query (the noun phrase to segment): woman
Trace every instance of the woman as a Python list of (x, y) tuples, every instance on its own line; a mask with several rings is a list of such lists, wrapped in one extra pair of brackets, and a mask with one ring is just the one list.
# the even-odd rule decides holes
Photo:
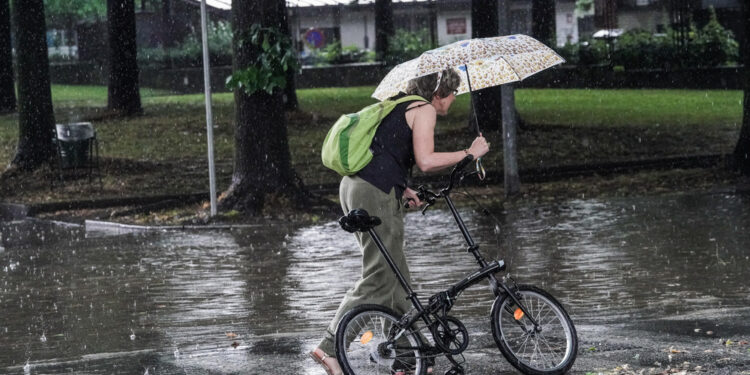
[[(399, 104), (379, 125), (371, 147), (374, 157), (368, 165), (354, 176), (343, 177), (340, 186), (340, 199), (344, 213), (355, 208), (362, 208), (383, 220), (377, 231), (397, 266), (409, 283), (410, 277), (403, 250), (404, 228), (402, 201), (406, 201), (410, 207), (422, 206), (414, 190), (406, 186), (408, 172), (415, 163), (422, 172), (435, 172), (451, 167), (470, 154), (477, 158), (481, 157), (489, 151), (488, 143), (481, 135), (474, 140), (469, 148), (453, 152), (434, 152), (434, 133), (437, 115), (446, 115), (454, 99), (461, 80), (456, 71), (450, 69), (410, 81), (406, 91), (396, 96), (415, 95), (430, 99), (428, 103), (421, 101), (412, 101)], [(401, 315), (410, 310), (412, 306), (399, 282), (369, 235), (365, 233), (355, 233), (363, 254), (362, 275), (353, 288), (347, 292), (327, 330), (324, 339), (310, 355), (316, 362), (321, 364), (329, 375), (337, 375), (343, 373), (335, 357), (334, 340), (336, 327), (343, 314), (359, 304), (376, 304), (388, 307)]]

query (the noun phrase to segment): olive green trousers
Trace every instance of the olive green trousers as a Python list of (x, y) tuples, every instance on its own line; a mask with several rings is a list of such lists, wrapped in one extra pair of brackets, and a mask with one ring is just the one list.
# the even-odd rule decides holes
[[(335, 356), (334, 339), (337, 326), (343, 315), (357, 305), (366, 304), (376, 304), (391, 308), (398, 314), (405, 314), (413, 307), (404, 290), (375, 243), (368, 233), (357, 232), (355, 235), (362, 251), (362, 276), (346, 294), (318, 347), (329, 356)], [(410, 274), (403, 251), (404, 231), (404, 209), (394, 190), (387, 194), (359, 177), (343, 177), (340, 186), (340, 200), (344, 214), (355, 208), (365, 209), (370, 215), (379, 217), (383, 222), (375, 230), (398, 268), (406, 280), (411, 284)]]

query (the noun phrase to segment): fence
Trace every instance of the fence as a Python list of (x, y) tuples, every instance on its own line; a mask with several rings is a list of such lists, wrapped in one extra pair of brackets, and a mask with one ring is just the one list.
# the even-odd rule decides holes
[[(519, 83), (517, 87), (528, 88), (667, 88), (694, 89), (727, 89), (738, 90), (743, 88), (743, 67), (700, 68), (666, 71), (660, 70), (642, 70), (614, 71), (608, 67), (560, 66), (535, 75)], [(297, 88), (339, 87), (375, 85), (387, 74), (387, 68), (381, 64), (360, 63), (325, 67), (304, 67), (296, 79)], [(201, 68), (186, 68), (182, 69), (143, 69), (140, 74), (140, 86), (168, 90), (178, 93), (197, 93), (203, 91), (203, 72)], [(107, 70), (103, 65), (95, 63), (67, 63), (65, 64), (51, 64), (50, 71), (52, 82), (59, 84), (82, 84), (107, 85)], [(231, 73), (231, 66), (212, 67), (212, 91), (217, 92), (227, 92), (224, 82)]]

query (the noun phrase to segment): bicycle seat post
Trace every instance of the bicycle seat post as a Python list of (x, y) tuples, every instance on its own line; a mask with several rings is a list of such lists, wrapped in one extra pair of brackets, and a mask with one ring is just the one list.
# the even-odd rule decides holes
[(395, 274), (399, 282), (407, 294), (407, 296), (418, 310), (422, 311), (423, 307), (418, 299), (416, 294), (411, 287), (393, 260), (385, 246), (376, 232), (373, 228), (369, 228), (368, 232), (388, 264)]

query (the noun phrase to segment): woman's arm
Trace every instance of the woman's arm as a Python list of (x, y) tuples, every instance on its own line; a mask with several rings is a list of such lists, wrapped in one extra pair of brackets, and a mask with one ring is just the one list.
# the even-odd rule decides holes
[(415, 161), (419, 169), (424, 172), (436, 172), (452, 166), (459, 162), (468, 154), (472, 154), (475, 158), (479, 158), (489, 151), (486, 141), (483, 136), (477, 137), (468, 149), (452, 152), (435, 152), (434, 147), (434, 133), (436, 121), (436, 112), (434, 107), (429, 105), (414, 109), (414, 117), (412, 121), (412, 132)]

